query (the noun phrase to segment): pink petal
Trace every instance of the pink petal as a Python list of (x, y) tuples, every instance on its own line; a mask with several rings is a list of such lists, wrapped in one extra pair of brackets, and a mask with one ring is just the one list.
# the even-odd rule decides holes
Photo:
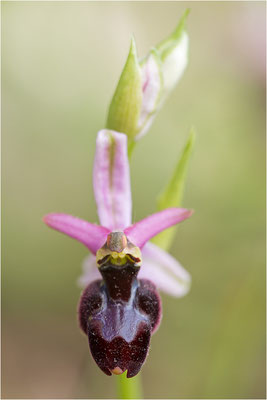
[(155, 236), (162, 231), (190, 217), (193, 211), (181, 208), (169, 208), (164, 210), (157, 213), (153, 214), (129, 227), (124, 230), (124, 232), (130, 241), (137, 246), (142, 248), (146, 242), (150, 240), (154, 236)]
[(96, 150), (93, 175), (94, 191), (98, 212), (99, 218), (101, 225), (106, 226), (111, 230), (121, 230), (131, 224), (131, 212), (132, 206), (131, 199), (130, 176), (127, 149), (127, 135), (109, 130), (103, 130), (98, 133), (96, 144)]
[(78, 285), (83, 288), (87, 286), (92, 282), (99, 279), (102, 279), (102, 277), (97, 266), (96, 262), (96, 258), (94, 255), (90, 254), (84, 259), (82, 266), (83, 271), (81, 276), (79, 277), (78, 281)]
[(142, 250), (143, 264), (138, 275), (138, 279), (147, 279), (152, 281), (159, 289), (168, 294), (175, 297), (181, 297), (187, 294), (190, 288), (191, 282), (190, 274), (183, 268), (177, 260), (168, 253), (151, 243), (147, 243)]
[(85, 245), (94, 255), (98, 249), (103, 246), (107, 238), (107, 236), (110, 232), (110, 230), (104, 227), (96, 225), (70, 215), (64, 214), (49, 214), (44, 217), (44, 222), (50, 227), (63, 233), (79, 241)]

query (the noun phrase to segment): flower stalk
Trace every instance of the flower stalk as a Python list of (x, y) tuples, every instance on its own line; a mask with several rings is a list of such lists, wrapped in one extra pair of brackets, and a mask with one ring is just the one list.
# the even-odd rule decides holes
[(125, 372), (124, 374), (118, 376), (117, 379), (117, 395), (118, 399), (142, 399), (143, 397), (142, 384), (141, 372), (136, 376), (130, 379), (127, 379)]

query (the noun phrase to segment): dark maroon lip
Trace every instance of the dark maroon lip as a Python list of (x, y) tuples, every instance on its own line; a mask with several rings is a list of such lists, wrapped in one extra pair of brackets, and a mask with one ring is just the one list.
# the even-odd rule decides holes
[(139, 372), (148, 354), (151, 335), (159, 324), (161, 317), (161, 301), (154, 284), (147, 280), (137, 280), (137, 270), (132, 264), (117, 268), (112, 265), (108, 265), (101, 271), (103, 278), (90, 284), (83, 292), (79, 306), (79, 316), (81, 328), (88, 336), (90, 350), (95, 361), (101, 370), (109, 376), (114, 371), (120, 373), (127, 370), (127, 377), (133, 377)]
[(99, 269), (103, 278), (103, 283), (108, 298), (115, 300), (113, 301), (121, 300), (125, 302), (129, 302), (137, 286), (137, 276), (139, 268), (130, 263), (128, 263), (123, 266), (118, 266), (110, 264), (104, 266)]
[(115, 335), (113, 329), (111, 335), (113, 336), (112, 340), (105, 339), (103, 333), (101, 325), (97, 322), (91, 323), (88, 328), (88, 336), (90, 349), (93, 357), (100, 369), (108, 375), (116, 368), (120, 368), (123, 372), (127, 369), (127, 377), (133, 377), (139, 372), (146, 358), (149, 346), (151, 333), (150, 325), (143, 322), (139, 323), (137, 331), (127, 332), (123, 332), (121, 333), (127, 336), (132, 336), (132, 340), (128, 340), (124, 338), (119, 334), (119, 336)]

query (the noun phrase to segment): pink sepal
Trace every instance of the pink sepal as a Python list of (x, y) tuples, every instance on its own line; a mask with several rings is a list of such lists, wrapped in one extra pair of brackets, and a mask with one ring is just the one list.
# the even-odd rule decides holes
[(79, 241), (85, 245), (93, 254), (96, 254), (96, 251), (103, 246), (107, 238), (107, 236), (110, 232), (110, 230), (102, 226), (96, 225), (70, 215), (64, 214), (47, 214), (43, 219), (46, 224), (50, 227), (67, 235)]
[(148, 243), (143, 247), (142, 256), (143, 264), (138, 275), (138, 279), (149, 279), (155, 284), (158, 289), (167, 294), (176, 297), (181, 297), (187, 294), (191, 285), (191, 276), (181, 265), (175, 258), (165, 251), (154, 244)]
[(169, 208), (164, 210), (157, 213), (151, 215), (140, 221), (125, 229), (124, 232), (130, 241), (137, 246), (141, 248), (153, 237), (162, 231), (190, 217), (193, 211), (182, 208)]

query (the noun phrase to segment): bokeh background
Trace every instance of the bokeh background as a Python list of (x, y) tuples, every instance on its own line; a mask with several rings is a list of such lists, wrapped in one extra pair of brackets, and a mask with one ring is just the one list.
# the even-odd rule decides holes
[(97, 368), (89, 353), (87, 339), (78, 329), (76, 309), (80, 291), (76, 283), (86, 251), (82, 245), (45, 227), (41, 217), (48, 212), (65, 212), (96, 222), (97, 218), (92, 187), (92, 171), (96, 134), (105, 124), (108, 106), (127, 55), (131, 34), (135, 35), (139, 56), (144, 56), (151, 46), (170, 34), (186, 7), (192, 8), (187, 24), (190, 37), (190, 62), (183, 78), (157, 117), (149, 133), (137, 145), (131, 163), (134, 221), (155, 211), (155, 200), (175, 165), (192, 124), (197, 130), (197, 140), (188, 175), (184, 206), (195, 209), (195, 215), (180, 227), (171, 251), (192, 274), (192, 290), (188, 296), (177, 300), (163, 295), (164, 315), (161, 328), (153, 338), (150, 354), (141, 374), (146, 398), (265, 398), (265, 83), (265, 2), (2, 2), (2, 208), (2, 398), (116, 398), (115, 377), (107, 377)]

